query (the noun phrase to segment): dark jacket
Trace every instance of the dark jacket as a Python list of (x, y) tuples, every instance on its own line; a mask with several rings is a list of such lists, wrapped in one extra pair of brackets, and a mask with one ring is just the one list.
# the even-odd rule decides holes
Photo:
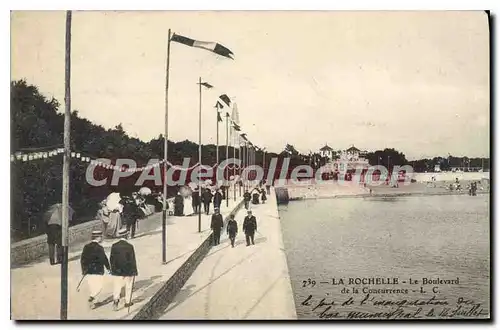
[(123, 210), (122, 214), (124, 219), (127, 224), (131, 224), (141, 217), (142, 215), (138, 207), (133, 200), (129, 200), (123, 203)]
[(223, 195), (219, 192), (216, 192), (213, 199), (214, 205), (219, 205), (221, 204), (223, 199)]
[(184, 197), (180, 195), (176, 195), (174, 199), (174, 203), (175, 207), (179, 208), (183, 207), (184, 203)]
[(244, 200), (246, 201), (250, 201), (251, 199), (251, 194), (249, 192), (245, 192), (244, 195)]
[(206, 189), (202, 194), (202, 199), (203, 203), (207, 204), (211, 202), (212, 198), (212, 194), (209, 189)]
[(227, 224), (227, 232), (229, 235), (234, 234), (232, 235), (236, 235), (238, 231), (238, 225), (235, 219), (230, 219)]
[(199, 193), (200, 192), (197, 191), (193, 192), (192, 197), (192, 206), (198, 206), (202, 203), (200, 203), (200, 198)]
[(137, 276), (138, 274), (134, 248), (131, 244), (124, 240), (120, 240), (113, 244), (111, 248), (110, 261), (111, 270), (111, 274), (115, 276)]
[(220, 231), (223, 227), (224, 226), (223, 222), (223, 218), (221, 214), (213, 214), (212, 217), (211, 222), (211, 226), (210, 228), (215, 231)]
[(93, 241), (84, 246), (81, 256), (81, 260), (80, 261), (81, 265), (82, 275), (90, 274), (97, 275), (104, 275), (104, 267), (109, 270), (110, 268), (110, 264), (102, 246), (98, 243)]
[(253, 216), (247, 216), (244, 218), (243, 227), (243, 231), (246, 233), (252, 233), (256, 231), (257, 229), (257, 224), (255, 216), (251, 215)]
[(261, 193), (261, 198), (263, 201), (267, 200), (267, 198), (265, 190), (262, 190)]

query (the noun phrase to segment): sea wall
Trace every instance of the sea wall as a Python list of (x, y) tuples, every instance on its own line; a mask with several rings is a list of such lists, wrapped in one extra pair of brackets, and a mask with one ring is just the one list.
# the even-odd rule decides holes
[[(205, 240), (161, 287), (151, 299), (137, 312), (133, 318), (133, 320), (155, 320), (159, 318), (175, 297), (212, 247), (212, 233)], [(227, 222), (230, 215), (235, 215), (244, 204), (243, 199), (231, 212), (223, 221)]]

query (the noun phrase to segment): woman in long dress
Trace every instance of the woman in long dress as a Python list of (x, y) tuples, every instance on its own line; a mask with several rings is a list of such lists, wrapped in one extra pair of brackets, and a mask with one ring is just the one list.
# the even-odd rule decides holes
[(191, 215), (193, 213), (192, 204), (192, 197), (190, 196), (186, 196), (184, 202), (184, 215)]
[(114, 210), (110, 212), (109, 216), (109, 220), (107, 228), (107, 236), (115, 238), (119, 237), (118, 233), (122, 226), (122, 222), (121, 215), (119, 210)]
[(123, 205), (119, 204), (121, 199), (119, 193), (113, 193), (106, 199), (106, 204), (110, 212), (109, 215), (109, 220), (106, 234), (110, 237), (116, 238), (119, 237), (118, 233), (122, 226), (121, 213), (123, 209)]

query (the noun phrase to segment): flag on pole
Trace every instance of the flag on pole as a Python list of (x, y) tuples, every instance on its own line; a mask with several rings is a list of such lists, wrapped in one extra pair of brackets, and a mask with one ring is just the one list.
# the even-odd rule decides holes
[(229, 97), (225, 94), (223, 94), (219, 96), (219, 99), (223, 101), (229, 108), (231, 104), (231, 101)]
[(232, 59), (234, 55), (233, 52), (224, 46), (216, 42), (209, 42), (194, 40), (174, 33), (171, 38), (171, 40), (185, 45), (193, 47), (200, 48), (211, 51), (219, 55)]
[(209, 89), (212, 88), (213, 88), (213, 86), (206, 82), (202, 82), (204, 83), (201, 83), (201, 85)]

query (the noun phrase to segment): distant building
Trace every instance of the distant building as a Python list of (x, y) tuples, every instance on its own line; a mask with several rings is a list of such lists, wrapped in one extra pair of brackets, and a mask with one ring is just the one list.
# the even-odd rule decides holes
[(341, 151), (337, 158), (333, 162), (333, 167), (336, 171), (340, 172), (351, 171), (355, 170), (358, 168), (368, 169), (370, 165), (368, 160), (366, 157), (368, 151), (362, 151), (353, 145), (346, 149)]
[(333, 148), (332, 148), (326, 144), (321, 148), (320, 149), (320, 155), (329, 159), (330, 160), (334, 159), (333, 158), (334, 152)]

